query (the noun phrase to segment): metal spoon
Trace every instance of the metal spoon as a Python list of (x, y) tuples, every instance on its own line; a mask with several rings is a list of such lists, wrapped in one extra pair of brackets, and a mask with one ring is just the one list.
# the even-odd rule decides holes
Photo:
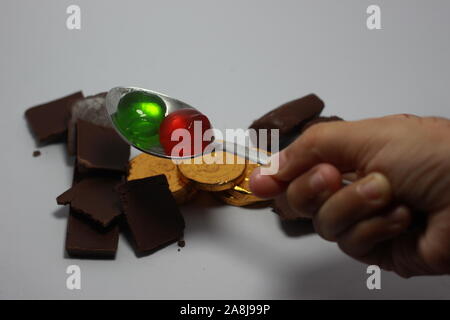
[[(196, 109), (188, 104), (163, 94), (151, 90), (135, 87), (115, 87), (108, 92), (106, 98), (106, 109), (113, 126), (119, 135), (129, 144), (145, 153), (164, 158), (175, 159), (187, 159), (203, 155), (201, 154), (195, 154), (184, 157), (173, 157), (166, 154), (160, 145), (149, 147), (148, 149), (144, 149), (136, 145), (125, 137), (117, 127), (111, 117), (117, 112), (120, 100), (127, 94), (134, 91), (142, 92), (157, 96), (163, 100), (166, 106), (166, 116), (175, 111), (188, 108)], [(213, 146), (216, 151), (225, 151), (263, 165), (269, 164), (269, 157), (266, 153), (255, 150), (243, 145), (232, 142), (226, 141), (221, 142), (217, 141), (212, 141)]]

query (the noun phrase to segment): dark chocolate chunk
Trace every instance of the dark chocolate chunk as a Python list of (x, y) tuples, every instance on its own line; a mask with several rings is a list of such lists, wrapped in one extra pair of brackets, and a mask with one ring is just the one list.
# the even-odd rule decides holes
[(280, 218), (283, 222), (294, 221), (312, 221), (312, 219), (305, 214), (302, 214), (291, 209), (289, 205), (285, 196), (280, 196), (275, 199), (274, 199), (270, 205), (271, 209), (272, 207), (272, 212), (276, 213)]
[(117, 184), (121, 182), (121, 177), (108, 177), (92, 177), (84, 179), (62, 194), (57, 199), (57, 203), (65, 205), (70, 204), (72, 209), (84, 215), (106, 228), (115, 218), (121, 214), (118, 194), (115, 188)]
[(70, 109), (74, 101), (83, 97), (83, 95), (80, 91), (65, 97), (40, 105), (27, 109), (25, 113), (25, 116), (31, 129), (40, 143), (47, 143), (64, 140), (67, 134), (67, 127), (70, 116)]
[[(324, 103), (320, 98), (313, 94), (311, 94), (302, 98), (286, 103), (271, 111), (252, 123), (250, 127), (252, 129), (268, 129), (267, 150), (271, 151), (270, 129), (278, 129), (281, 141), (285, 136), (294, 131), (298, 131), (306, 122), (320, 115), (324, 107)], [(261, 143), (261, 141), (252, 141), (259, 147), (264, 147)]]
[(32, 155), (34, 156), (32, 157), (37, 157), (41, 155), (41, 152), (39, 150), (35, 150)]
[(282, 150), (292, 143), (295, 140), (299, 137), (302, 132), (301, 133), (301, 129), (299, 130), (295, 130), (281, 137), (280, 136), (279, 149)]
[(98, 170), (109, 170), (121, 172), (125, 172), (127, 168), (130, 151), (130, 146), (118, 135), (114, 129), (96, 125), (83, 120), (77, 120), (77, 160), (79, 171)]
[(285, 194), (282, 195), (274, 199), (271, 204), (272, 210), (275, 213), (279, 215), (282, 220), (294, 220), (298, 219), (302, 217), (299, 213), (291, 209), (286, 198)]
[(90, 96), (85, 98), (79, 99), (72, 103), (70, 120), (68, 126), (68, 132), (67, 143), (68, 151), (70, 155), (76, 155), (76, 124), (79, 119), (98, 125), (106, 127), (112, 127), (112, 124), (105, 108), (105, 98), (107, 93), (103, 92), (93, 96)]
[(159, 175), (143, 179), (128, 181), (120, 185), (118, 189), (126, 222), (133, 240), (135, 250), (138, 255), (148, 254), (161, 247), (177, 240), (183, 236), (183, 231), (185, 226), (185, 222), (169, 189), (166, 177), (163, 175)]
[(303, 218), (298, 218), (300, 219), (290, 220), (286, 220), (280, 219), (279, 224), (282, 230), (285, 234), (286, 236), (291, 237), (300, 237), (308, 235), (315, 233), (313, 222), (311, 219)]
[(94, 225), (83, 217), (79, 215), (71, 208), (69, 215), (67, 227), (66, 240), (65, 246), (67, 252), (71, 257), (88, 258), (113, 258), (115, 255), (117, 250), (119, 230), (118, 225), (116, 224), (104, 230), (100, 230)]
[[(116, 254), (118, 242), (119, 229), (117, 224), (113, 222), (110, 227), (101, 229), (94, 223), (81, 216), (72, 208), (70, 208), (67, 226), (65, 247), (69, 256), (83, 258), (113, 258)], [(86, 175), (78, 171), (75, 165), (73, 180), (73, 185), (77, 184), (85, 179)]]

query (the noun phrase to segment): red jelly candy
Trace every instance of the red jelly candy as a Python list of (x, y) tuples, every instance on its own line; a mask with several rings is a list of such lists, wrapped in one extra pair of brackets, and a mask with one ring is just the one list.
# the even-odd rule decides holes
[[(211, 141), (203, 141), (203, 135), (206, 130), (211, 129), (211, 124), (207, 117), (195, 109), (186, 108), (175, 111), (169, 114), (162, 122), (159, 129), (159, 133), (160, 143), (167, 155), (171, 155), (176, 157), (200, 154)], [(178, 135), (171, 136), (176, 129), (185, 129), (188, 131), (177, 131)], [(178, 148), (174, 149), (175, 145)]]

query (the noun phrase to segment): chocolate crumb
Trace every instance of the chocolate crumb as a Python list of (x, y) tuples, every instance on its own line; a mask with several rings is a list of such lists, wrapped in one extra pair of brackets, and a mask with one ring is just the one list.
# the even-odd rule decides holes
[(32, 155), (34, 156), (32, 157), (37, 157), (41, 155), (41, 152), (39, 150), (35, 150)]
[(185, 247), (185, 241), (183, 240), (179, 240), (178, 242), (178, 246), (182, 248)]

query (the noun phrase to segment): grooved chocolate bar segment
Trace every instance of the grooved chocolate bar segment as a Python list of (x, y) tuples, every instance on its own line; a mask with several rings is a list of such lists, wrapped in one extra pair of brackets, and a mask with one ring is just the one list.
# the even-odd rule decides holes
[[(70, 208), (67, 226), (65, 248), (69, 256), (83, 258), (113, 258), (116, 254), (118, 242), (119, 230), (117, 223), (108, 228), (102, 230), (96, 226), (93, 222), (88, 220), (80, 215), (72, 208)], [(80, 182), (87, 177), (78, 171), (75, 165), (73, 180), (73, 186)]]
[(121, 214), (118, 194), (115, 188), (121, 181), (121, 177), (107, 176), (102, 177), (87, 178), (76, 184), (57, 198), (57, 203), (65, 205), (70, 204), (72, 209), (85, 216), (104, 227), (110, 225), (113, 220)]
[[(290, 133), (300, 129), (304, 123), (320, 115), (324, 107), (324, 103), (320, 98), (313, 94), (311, 94), (304, 97), (284, 104), (266, 114), (253, 122), (250, 126), (251, 129), (268, 129), (267, 150), (271, 151), (270, 129), (279, 129), (280, 139), (282, 139)], [(261, 141), (253, 141), (260, 147), (264, 147)]]
[(183, 232), (185, 225), (184, 220), (169, 189), (166, 177), (163, 175), (159, 175), (143, 179), (129, 181), (119, 185), (118, 189), (125, 217), (134, 245), (137, 255), (147, 254), (171, 242), (178, 240), (183, 236)]
[(70, 109), (74, 101), (83, 97), (81, 90), (65, 97), (40, 105), (27, 109), (25, 113), (25, 117), (29, 125), (37, 140), (41, 143), (47, 143), (57, 141), (62, 141), (66, 136), (68, 123), (70, 116)]
[(101, 170), (108, 170), (120, 172), (126, 172), (130, 151), (130, 146), (118, 135), (114, 129), (101, 126), (82, 120), (77, 120), (77, 158), (78, 168), (80, 171)]

